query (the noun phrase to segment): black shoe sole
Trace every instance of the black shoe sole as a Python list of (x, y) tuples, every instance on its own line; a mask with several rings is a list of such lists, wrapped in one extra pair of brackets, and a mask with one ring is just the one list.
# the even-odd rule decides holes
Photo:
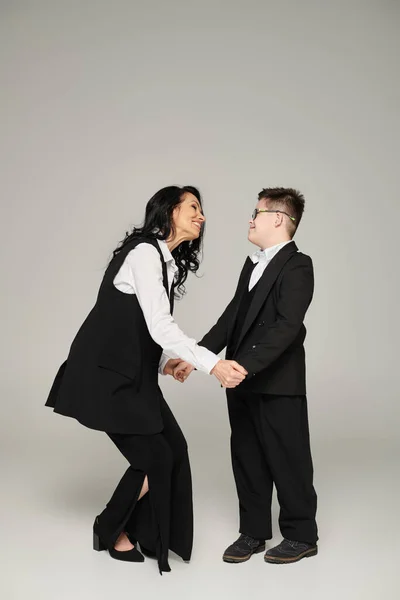
[(223, 561), (229, 563), (240, 563), (245, 562), (250, 559), (253, 554), (255, 554), (260, 553), (265, 551), (265, 544), (261, 545), (257, 549), (242, 557), (237, 557), (229, 555), (223, 555)]
[(269, 555), (265, 555), (264, 558), (265, 562), (272, 564), (289, 564), (300, 561), (304, 558), (312, 557), (318, 554), (318, 548), (313, 548), (306, 551), (299, 555), (299, 556), (287, 558), (282, 558), (274, 557)]

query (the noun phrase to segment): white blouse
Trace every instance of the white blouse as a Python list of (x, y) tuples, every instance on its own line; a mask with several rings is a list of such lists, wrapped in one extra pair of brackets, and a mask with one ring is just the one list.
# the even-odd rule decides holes
[[(143, 242), (128, 253), (113, 282), (116, 288), (124, 293), (136, 295), (152, 339), (164, 349), (159, 366), (159, 371), (162, 375), (166, 363), (171, 358), (181, 358), (203, 372), (209, 373), (220, 359), (219, 357), (207, 349), (198, 345), (195, 340), (186, 336), (178, 326), (170, 312), (170, 302), (163, 283), (163, 273), (159, 254), (156, 248), (150, 244)], [(157, 240), (166, 264), (169, 288), (171, 290), (177, 268), (173, 257), (165, 241)]]

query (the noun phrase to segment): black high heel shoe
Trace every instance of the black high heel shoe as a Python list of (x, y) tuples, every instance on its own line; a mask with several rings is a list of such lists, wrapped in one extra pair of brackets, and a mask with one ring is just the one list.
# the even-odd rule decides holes
[(140, 544), (140, 549), (143, 555), (149, 558), (157, 559), (157, 556), (156, 552), (149, 550), (142, 546), (142, 544)]
[(133, 549), (126, 551), (119, 551), (114, 548), (108, 548), (102, 541), (98, 534), (95, 530), (97, 522), (97, 517), (93, 529), (93, 550), (98, 551), (108, 550), (111, 557), (117, 560), (125, 561), (130, 562), (144, 562), (144, 556), (134, 547)]

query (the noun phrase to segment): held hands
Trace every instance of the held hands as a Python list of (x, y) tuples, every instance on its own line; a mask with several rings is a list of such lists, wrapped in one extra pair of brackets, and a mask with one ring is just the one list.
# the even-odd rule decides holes
[(179, 358), (177, 359), (169, 359), (165, 366), (163, 371), (164, 375), (170, 375), (174, 377), (177, 381), (184, 382), (194, 369), (192, 365)]
[[(224, 388), (235, 388), (245, 379), (247, 372), (244, 368), (235, 361), (229, 360), (220, 360), (215, 366), (211, 372), (219, 381)], [(164, 374), (170, 374), (178, 381), (182, 383), (187, 379), (194, 369), (192, 365), (184, 361), (180, 361), (179, 359), (172, 359), (165, 365)]]
[(235, 388), (246, 378), (247, 372), (242, 366), (235, 361), (229, 360), (220, 360), (215, 366), (211, 372), (211, 374), (215, 375), (220, 382), (222, 387), (227, 388)]
[(182, 383), (187, 379), (194, 369), (193, 365), (184, 361), (181, 361), (175, 368), (173, 374), (174, 378)]
[(181, 359), (179, 358), (177, 359), (169, 359), (167, 363), (165, 365), (163, 372), (164, 375), (169, 375), (174, 376), (174, 371), (178, 365), (184, 364), (188, 364), (187, 363), (183, 363)]

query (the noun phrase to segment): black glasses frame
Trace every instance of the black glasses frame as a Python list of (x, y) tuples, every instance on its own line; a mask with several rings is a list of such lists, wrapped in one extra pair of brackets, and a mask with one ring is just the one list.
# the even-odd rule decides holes
[(259, 209), (255, 208), (252, 214), (252, 220), (255, 220), (258, 214), (261, 213), (281, 213), (286, 215), (287, 216), (294, 222), (296, 221), (296, 218), (290, 215), (286, 212), (281, 210), (279, 210)]

